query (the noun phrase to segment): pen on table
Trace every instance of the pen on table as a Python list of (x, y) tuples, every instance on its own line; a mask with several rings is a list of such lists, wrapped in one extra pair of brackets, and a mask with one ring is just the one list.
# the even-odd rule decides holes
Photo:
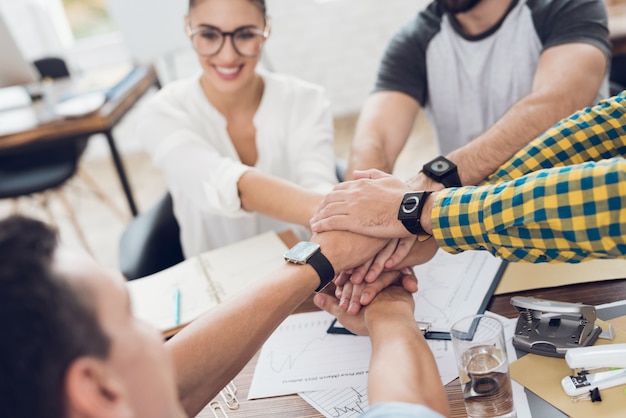
[(176, 287), (175, 289), (174, 287), (174, 318), (175, 326), (176, 326), (180, 325), (181, 303), (181, 295), (180, 288)]

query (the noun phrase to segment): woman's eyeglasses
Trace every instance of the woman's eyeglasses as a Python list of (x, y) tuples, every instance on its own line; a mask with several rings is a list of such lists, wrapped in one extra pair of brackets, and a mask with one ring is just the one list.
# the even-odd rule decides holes
[(210, 26), (206, 26), (193, 30), (188, 25), (187, 33), (191, 40), (194, 48), (198, 54), (205, 56), (212, 56), (218, 54), (225, 44), (226, 37), (230, 37), (233, 48), (240, 55), (246, 57), (255, 57), (260, 53), (265, 39), (269, 36), (270, 28), (269, 19), (263, 31), (253, 26), (243, 26), (231, 32), (224, 32), (217, 28)]

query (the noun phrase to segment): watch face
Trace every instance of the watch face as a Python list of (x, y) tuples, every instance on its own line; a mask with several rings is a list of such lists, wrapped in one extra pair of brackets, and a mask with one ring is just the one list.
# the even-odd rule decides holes
[(430, 166), (433, 172), (442, 173), (449, 169), (450, 165), (447, 161), (443, 160), (434, 160)]
[(411, 195), (404, 198), (402, 204), (401, 209), (405, 214), (409, 214), (415, 211), (417, 208), (419, 204), (419, 197), (414, 195)]
[(319, 244), (311, 243), (312, 242), (301, 241), (294, 246), (285, 253), (284, 258), (288, 261), (301, 264), (305, 264), (310, 257), (320, 248)]

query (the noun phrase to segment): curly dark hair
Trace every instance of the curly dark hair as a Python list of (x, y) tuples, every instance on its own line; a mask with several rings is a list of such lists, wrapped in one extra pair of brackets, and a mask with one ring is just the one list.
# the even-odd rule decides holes
[(86, 292), (55, 274), (52, 268), (54, 253), (57, 246), (57, 233), (42, 222), (19, 216), (13, 216), (0, 222), (0, 292), (2, 299), (0, 306), (0, 317), (5, 319), (0, 347), (0, 416), (16, 418), (48, 417), (61, 418), (66, 416), (64, 385), (67, 369), (75, 359), (85, 356), (107, 358), (110, 348), (110, 341), (102, 329)]

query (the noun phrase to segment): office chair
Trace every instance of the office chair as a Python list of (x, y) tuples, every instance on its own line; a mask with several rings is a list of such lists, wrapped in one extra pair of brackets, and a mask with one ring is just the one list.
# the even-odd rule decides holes
[(30, 144), (3, 149), (0, 153), (0, 198), (14, 198), (14, 209), (18, 209), (18, 197), (41, 193), (40, 200), (50, 223), (56, 226), (55, 220), (49, 207), (49, 191), (55, 191), (69, 215), (69, 219), (85, 249), (91, 251), (84, 234), (78, 223), (75, 213), (61, 187), (67, 181), (75, 175), (79, 159), (86, 145), (86, 140), (79, 138), (71, 138), (44, 144)]
[[(148, 211), (140, 214), (131, 221), (123, 233), (120, 241), (119, 258), (120, 269), (123, 275), (130, 281), (162, 270), (183, 261), (184, 258), (180, 241), (180, 229), (173, 212), (173, 202), (170, 194), (168, 192)], [(345, 161), (337, 159), (335, 166), (338, 180), (343, 182), (347, 165)]]
[(611, 61), (611, 69), (609, 78), (610, 82), (610, 95), (614, 96), (620, 93), (626, 88), (626, 54), (614, 56)]
[(33, 64), (37, 69), (42, 79), (45, 78), (49, 78), (54, 79), (67, 77), (71, 76), (69, 70), (65, 62), (62, 58), (56, 57), (46, 57), (34, 61)]
[[(61, 186), (75, 176), (79, 177), (87, 184), (94, 194), (112, 210), (124, 223), (128, 218), (108, 197), (91, 177), (79, 168), (79, 161), (87, 144), (88, 136), (82, 136), (43, 142), (37, 141), (29, 144), (7, 148), (0, 150), (0, 198), (12, 198), (15, 213), (19, 211), (19, 197), (33, 195), (41, 203), (50, 223), (57, 225), (49, 205), (51, 194), (57, 196), (65, 209), (80, 241), (87, 251), (92, 252), (84, 233), (78, 222), (75, 212), (69, 202)], [(42, 77), (60, 78), (71, 75), (64, 61), (60, 58), (49, 57), (41, 59), (34, 62)]]
[(149, 210), (136, 216), (129, 224), (123, 233), (120, 242), (119, 255), (120, 269), (122, 273), (129, 281), (155, 273), (178, 263), (184, 260), (180, 239), (180, 229), (173, 212), (173, 203), (170, 193), (166, 192), (164, 196)]

